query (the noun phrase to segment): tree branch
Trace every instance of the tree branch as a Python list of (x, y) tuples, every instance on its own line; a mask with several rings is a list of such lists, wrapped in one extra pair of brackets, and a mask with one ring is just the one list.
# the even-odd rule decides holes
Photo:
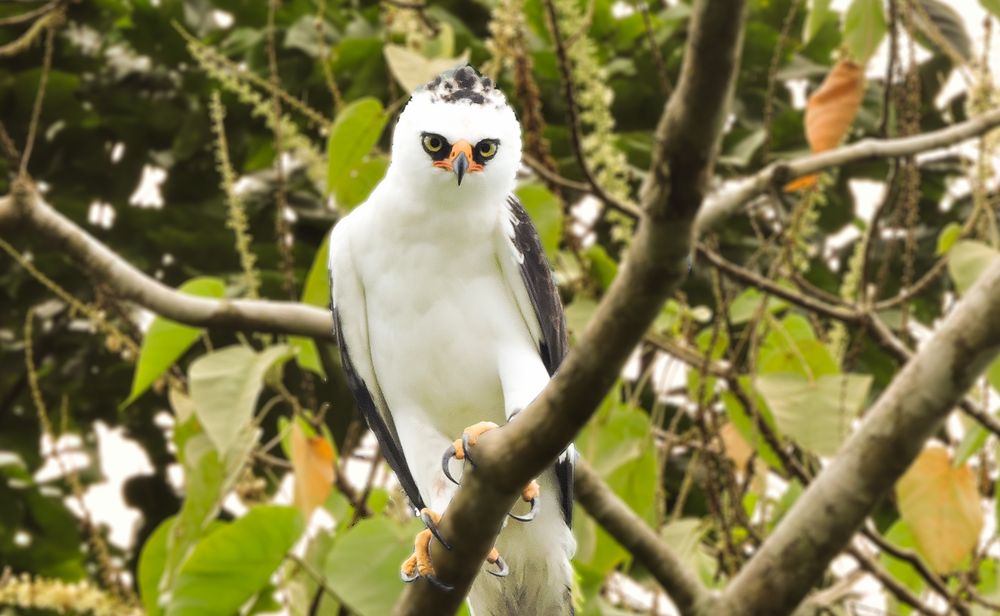
[(961, 123), (935, 131), (913, 136), (895, 139), (867, 139), (829, 151), (789, 161), (772, 163), (756, 174), (738, 181), (735, 187), (709, 198), (699, 213), (696, 226), (700, 230), (712, 228), (737, 211), (741, 206), (754, 197), (766, 191), (770, 186), (783, 184), (792, 179), (856, 161), (873, 158), (892, 158), (911, 155), (951, 145), (983, 134), (1000, 125), (1000, 109), (995, 109)]
[(132, 301), (164, 317), (193, 326), (285, 333), (332, 340), (332, 320), (328, 311), (298, 303), (260, 300), (217, 300), (183, 294), (144, 274), (45, 202), (33, 187), (21, 181), (10, 196), (0, 197), (0, 229), (6, 231), (19, 224), (25, 225), (51, 242), (51, 247), (62, 252), (76, 264), (96, 278), (107, 283), (120, 298)]
[(687, 271), (686, 260), (692, 241), (693, 224), (710, 176), (741, 49), (746, 3), (742, 1), (702, 0), (694, 4), (685, 59), (677, 89), (664, 110), (656, 132), (653, 164), (641, 195), (641, 216), (636, 234), (623, 265), (577, 345), (570, 352), (555, 377), (533, 403), (506, 426), (483, 434), (476, 446), (476, 467), (467, 466), (462, 485), (438, 525), (444, 537), (455, 538), (451, 552), (436, 543), (432, 550), (438, 577), (456, 588), (451, 593), (441, 592), (422, 579), (407, 588), (396, 607), (395, 614), (451, 614), (459, 607), (523, 485), (543, 471), (567, 445), (593, 414), (595, 407), (615, 381), (624, 362), (658, 312), (662, 304)]
[(725, 590), (718, 613), (746, 616), (791, 612), (820, 578), (833, 557), (846, 545), (884, 494), (888, 492), (921, 450), (924, 443), (1000, 350), (1000, 320), (992, 317), (1000, 311), (1000, 262), (989, 268), (921, 350), (911, 359), (867, 414), (860, 427), (841, 448), (841, 453), (813, 482), (769, 538)]

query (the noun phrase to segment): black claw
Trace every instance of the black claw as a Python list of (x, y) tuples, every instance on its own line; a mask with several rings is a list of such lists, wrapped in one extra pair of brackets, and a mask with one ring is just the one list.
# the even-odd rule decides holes
[(400, 576), (401, 580), (405, 583), (411, 583), (420, 577), (418, 572), (415, 567), (413, 576), (407, 575), (404, 571), (400, 570)]
[(440, 580), (432, 574), (425, 577), (432, 585), (444, 592), (450, 592), (454, 590), (454, 586), (446, 584)]
[(529, 512), (523, 516), (508, 512), (509, 517), (522, 522), (530, 522), (535, 518), (540, 508), (540, 499), (534, 498), (530, 500), (531, 508)]
[(459, 481), (455, 480), (450, 471), (449, 464), (451, 459), (456, 456), (454, 446), (450, 446), (443, 455), (442, 460), (442, 469), (445, 476), (456, 485), (460, 485)]
[(463, 432), (462, 439), (463, 450), (465, 459), (475, 468), (476, 464), (471, 457), (470, 452), (471, 447), (469, 441), (469, 435), (467, 432)]
[(451, 551), (452, 547), (442, 536), (436, 524), (426, 511), (422, 511), (420, 516), (426, 528), (429, 529), (434, 536), (447, 550)]
[(488, 573), (496, 577), (507, 577), (510, 571), (508, 566), (506, 562), (502, 557), (498, 557), (496, 562), (494, 563), (498, 568), (497, 570), (487, 569)]

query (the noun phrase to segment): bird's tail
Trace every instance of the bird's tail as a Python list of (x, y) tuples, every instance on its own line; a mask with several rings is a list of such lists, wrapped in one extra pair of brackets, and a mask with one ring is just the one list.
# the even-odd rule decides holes
[(497, 541), (497, 548), (509, 566), (510, 574), (501, 579), (482, 571), (470, 591), (469, 600), (472, 616), (572, 616), (573, 610), (571, 589), (573, 572), (570, 559), (576, 547), (572, 534), (563, 516), (554, 488), (554, 477), (551, 485), (543, 476), (541, 508), (535, 519), (527, 524), (509, 519)]

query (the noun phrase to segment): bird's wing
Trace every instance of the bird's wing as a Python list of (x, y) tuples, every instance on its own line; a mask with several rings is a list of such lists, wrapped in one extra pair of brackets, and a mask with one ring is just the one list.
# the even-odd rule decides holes
[[(562, 305), (553, 277), (537, 232), (523, 206), (515, 196), (509, 196), (508, 203), (510, 227), (506, 237), (513, 256), (512, 260), (501, 257), (501, 267), (516, 298), (523, 317), (538, 343), (540, 356), (550, 376), (556, 372), (568, 349), (566, 321)], [(570, 525), (572, 518), (573, 489), (575, 454), (572, 445), (556, 462), (555, 469), (561, 493), (560, 498), (565, 519)], [(517, 268), (512, 267), (510, 263), (517, 263)]]
[(331, 301), (335, 330), (343, 369), (360, 411), (377, 439), (383, 455), (393, 470), (412, 504), (419, 511), (425, 506), (406, 461), (392, 417), (378, 384), (370, 352), (365, 296), (354, 266), (347, 224), (350, 220), (346, 217), (335, 226), (331, 236), (329, 262)]

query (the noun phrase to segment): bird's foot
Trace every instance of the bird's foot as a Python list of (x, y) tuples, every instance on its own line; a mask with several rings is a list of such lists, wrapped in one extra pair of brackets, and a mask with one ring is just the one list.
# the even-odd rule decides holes
[[(403, 581), (409, 583), (420, 577), (424, 577), (436, 587), (446, 592), (450, 592), (454, 587), (443, 582), (436, 577), (430, 554), (430, 544), (432, 536), (437, 538), (446, 549), (451, 550), (450, 544), (442, 538), (437, 526), (440, 520), (440, 515), (430, 509), (426, 508), (421, 511), (421, 517), (427, 528), (416, 535), (414, 543), (414, 553), (401, 564), (400, 576)], [(494, 546), (487, 557), (487, 562), (497, 567), (486, 571), (492, 575), (499, 577), (506, 577), (509, 572), (509, 568)]]
[[(451, 459), (466, 460), (474, 467), (475, 463), (470, 454), (470, 449), (475, 445), (482, 434), (499, 426), (492, 422), (480, 422), (465, 429), (461, 439), (457, 439), (445, 452), (442, 459), (442, 469), (446, 477), (458, 486), (459, 482), (450, 474), (449, 463)], [(533, 480), (522, 490), (522, 499), (531, 505), (530, 511), (524, 515), (508, 514), (513, 518), (519, 521), (526, 522), (533, 520), (538, 512), (540, 504), (540, 485)]]
[(420, 577), (424, 577), (435, 586), (444, 591), (451, 591), (453, 587), (441, 581), (436, 577), (430, 554), (430, 546), (431, 538), (435, 537), (446, 549), (451, 550), (450, 544), (444, 540), (436, 526), (440, 519), (440, 515), (425, 507), (421, 512), (421, 516), (426, 528), (415, 535), (414, 546), (414, 553), (404, 561), (401, 567), (400, 574), (402, 581), (409, 583)]

